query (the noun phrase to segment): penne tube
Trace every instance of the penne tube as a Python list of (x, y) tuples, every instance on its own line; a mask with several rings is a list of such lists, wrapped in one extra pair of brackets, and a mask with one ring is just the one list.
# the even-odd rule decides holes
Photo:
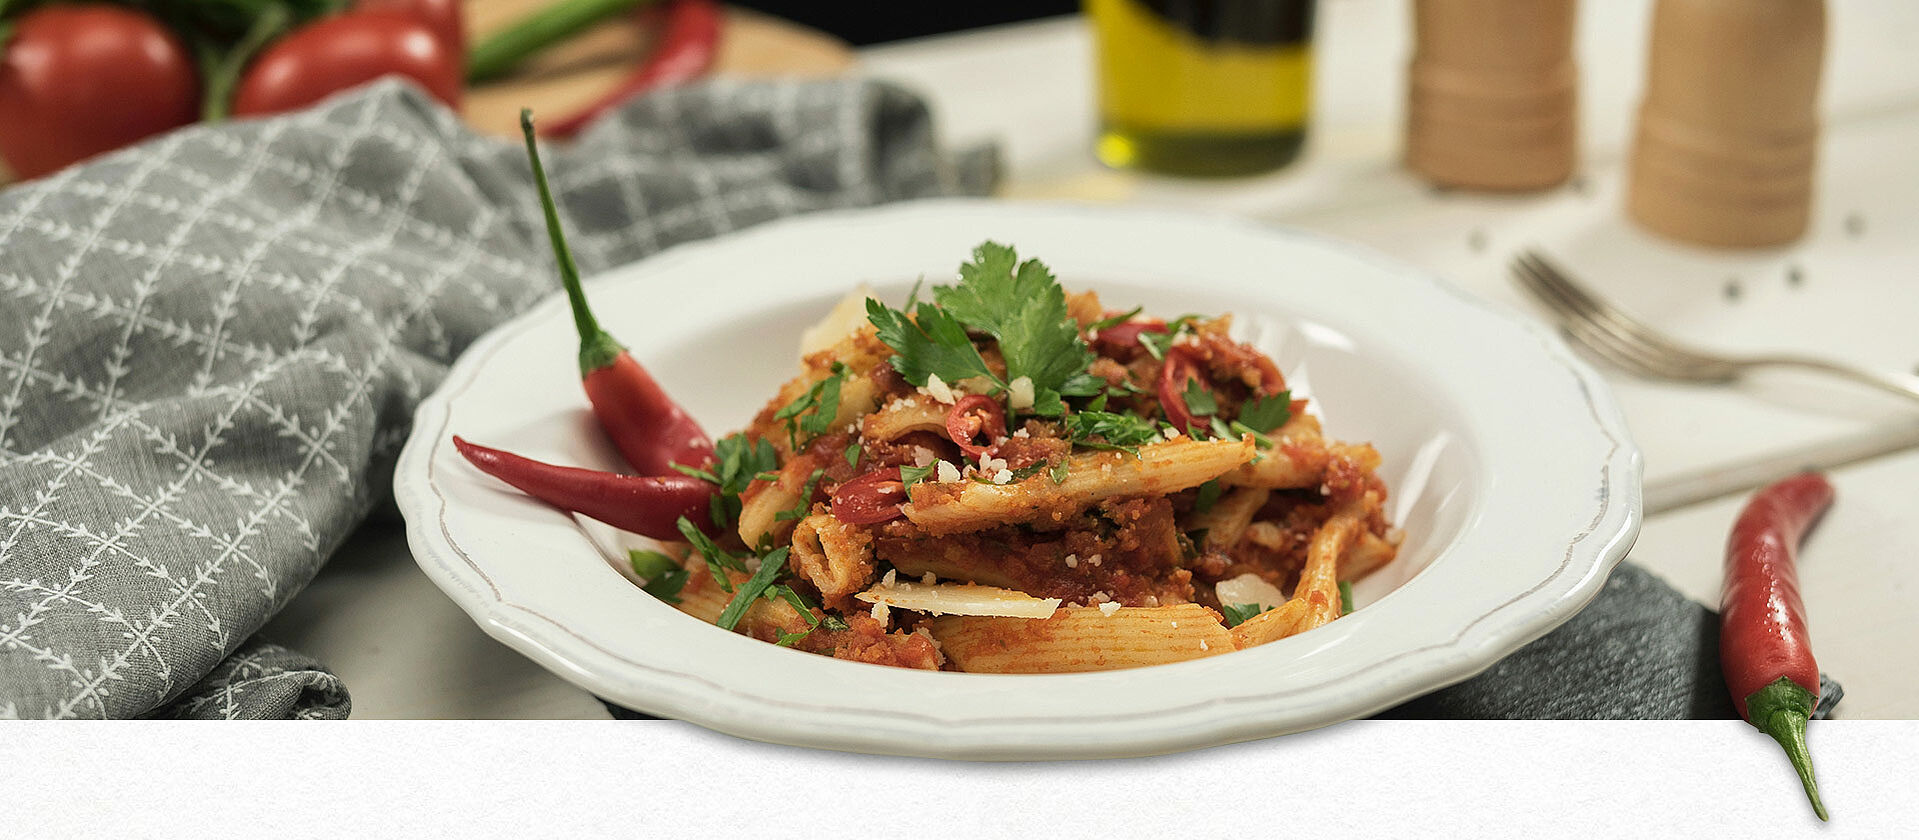
[(848, 598), (867, 586), (874, 576), (872, 536), (868, 530), (845, 524), (828, 514), (817, 514), (802, 519), (792, 533), (789, 565), (798, 576), (814, 584), (826, 606), (843, 609), (848, 606)]
[(758, 546), (766, 535), (770, 534), (776, 542), (784, 541), (794, 525), (794, 520), (779, 520), (779, 513), (798, 508), (815, 464), (810, 459), (786, 459), (776, 478), (769, 482), (754, 482), (742, 499), (742, 506), (737, 531), (746, 546)]
[(997, 673), (1061, 673), (1123, 669), (1197, 659), (1235, 650), (1233, 638), (1214, 612), (1196, 603), (1157, 607), (1077, 607), (1060, 609), (1047, 619), (958, 616), (936, 617), (928, 627), (950, 662), (963, 671)]
[(1316, 532), (1308, 548), (1307, 559), (1292, 598), (1276, 609), (1263, 613), (1231, 629), (1236, 644), (1242, 648), (1262, 644), (1322, 626), (1341, 616), (1341, 601), (1338, 589), (1340, 559), (1352, 545), (1362, 526), (1361, 513), (1369, 504), (1377, 505), (1376, 500), (1369, 493), (1364, 502), (1342, 510), (1327, 520)]
[(1182, 439), (1139, 447), (1138, 455), (1121, 452), (1090, 453), (1070, 456), (1064, 480), (1056, 483), (1045, 471), (1017, 484), (996, 485), (967, 481), (915, 485), (904, 511), (906, 517), (929, 534), (938, 535), (1041, 520), (1061, 521), (1100, 501), (1125, 496), (1161, 496), (1194, 487), (1252, 460), (1254, 447), (1250, 437), (1237, 441), (1194, 441)]
[(1365, 531), (1355, 541), (1351, 549), (1340, 558), (1339, 579), (1347, 581), (1358, 580), (1370, 574), (1391, 561), (1396, 557), (1398, 546), (1387, 539)]
[(903, 576), (918, 579), (929, 573), (940, 579), (964, 582), (1009, 589), (1019, 589), (1018, 583), (978, 553), (966, 550), (963, 546), (950, 545), (940, 540), (880, 540), (876, 544), (876, 555), (890, 564)]
[(1224, 552), (1237, 544), (1255, 515), (1266, 503), (1272, 493), (1270, 489), (1259, 487), (1243, 487), (1232, 490), (1217, 500), (1208, 511), (1195, 511), (1182, 530), (1191, 531), (1205, 530), (1204, 549)]
[(913, 394), (893, 401), (864, 417), (861, 422), (861, 438), (868, 441), (891, 441), (912, 432), (923, 431), (944, 435), (946, 431), (945, 420), (952, 407), (923, 394)]

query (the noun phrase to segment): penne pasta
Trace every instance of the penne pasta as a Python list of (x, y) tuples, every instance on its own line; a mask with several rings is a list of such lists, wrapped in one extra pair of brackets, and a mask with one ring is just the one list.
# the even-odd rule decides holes
[(1194, 603), (1159, 607), (1080, 607), (1059, 609), (1047, 620), (952, 615), (932, 619), (928, 627), (949, 660), (963, 671), (997, 673), (1061, 673), (1124, 669), (1203, 658), (1234, 650), (1234, 640), (1213, 611)]
[(1006, 524), (1063, 519), (1101, 501), (1126, 496), (1159, 496), (1194, 487), (1252, 460), (1254, 447), (1250, 437), (1236, 441), (1194, 441), (1183, 439), (1141, 446), (1137, 455), (1121, 452), (1099, 452), (1070, 456), (1063, 480), (1056, 482), (1047, 474), (1036, 475), (1018, 484), (996, 485), (968, 481), (915, 485), (904, 516), (930, 534), (954, 533)]
[(792, 534), (789, 564), (798, 576), (813, 584), (828, 607), (846, 607), (848, 597), (866, 587), (874, 577), (875, 568), (872, 549), (873, 535), (856, 527), (847, 525), (829, 515), (816, 514), (801, 520)]
[[(1006, 673), (1061, 673), (1141, 667), (1209, 657), (1304, 632), (1341, 617), (1338, 583), (1371, 573), (1396, 558), (1400, 537), (1381, 511), (1380, 453), (1369, 444), (1330, 440), (1271, 357), (1230, 337), (1231, 316), (1163, 318), (1107, 308), (1092, 291), (1067, 294), (1044, 265), (987, 242), (958, 273), (958, 285), (939, 285), (898, 310), (861, 289), (843, 298), (802, 340), (801, 366), (740, 433), (718, 440), (695, 474), (716, 489), (695, 488), (677, 528), (713, 565), (678, 550), (687, 578), (657, 578), (652, 590), (687, 614), (763, 641), (851, 661), (899, 667)], [(1239, 618), (1250, 604), (1266, 610), (1229, 629), (1215, 607)], [(725, 533), (701, 536), (709, 518)], [(1272, 432), (1233, 436), (1251, 426)]]
[(862, 419), (860, 432), (863, 439), (870, 441), (891, 441), (912, 432), (931, 432), (944, 435), (946, 429), (945, 422), (951, 406), (939, 402), (929, 395), (913, 394), (890, 402)]
[(1213, 551), (1225, 551), (1237, 544), (1254, 517), (1271, 495), (1271, 490), (1259, 487), (1241, 487), (1228, 492), (1220, 498), (1207, 511), (1196, 511), (1185, 525), (1188, 532), (1205, 531), (1204, 548)]

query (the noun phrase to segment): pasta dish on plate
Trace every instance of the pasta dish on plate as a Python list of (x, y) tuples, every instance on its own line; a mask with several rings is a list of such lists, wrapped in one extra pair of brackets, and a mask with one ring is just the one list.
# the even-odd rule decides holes
[(951, 283), (915, 290), (901, 309), (855, 291), (803, 337), (801, 368), (739, 432), (713, 442), (591, 318), (554, 217), (549, 222), (582, 339), (581, 369), (597, 418), (640, 477), (548, 465), (454, 439), (473, 465), (543, 500), (661, 541), (658, 549), (631, 552), (633, 576), (653, 595), (700, 620), (777, 645), (853, 661), (910, 668), (1009, 673), (1075, 672), (1140, 667), (1218, 655), (1285, 638), (1337, 620), (1352, 608), (1347, 584), (1394, 560), (1401, 534), (1387, 521), (1376, 449), (1326, 438), (1308, 400), (1294, 396), (1272, 358), (1231, 336), (1231, 316), (1182, 315), (1169, 320), (1111, 308), (1090, 291), (1067, 293), (1044, 264), (993, 242), (979, 245)]
[(1229, 336), (1230, 319), (1187, 316), (1167, 321), (1107, 310), (1090, 291), (1066, 295), (1039, 261), (1017, 262), (1013, 249), (987, 243), (960, 269), (961, 280), (902, 312), (859, 294), (816, 329), (801, 374), (781, 388), (728, 449), (757, 461), (731, 530), (761, 564), (731, 566), (726, 549), (695, 543), (685, 555), (693, 568), (677, 595), (679, 608), (710, 623), (773, 562), (790, 588), (748, 607), (734, 630), (840, 658), (910, 667), (995, 672), (1056, 672), (1145, 666), (1224, 653), (1308, 630), (1342, 615), (1341, 584), (1391, 561), (1395, 550), (1373, 447), (1327, 441), (1304, 399), (1293, 399), (1272, 360)]

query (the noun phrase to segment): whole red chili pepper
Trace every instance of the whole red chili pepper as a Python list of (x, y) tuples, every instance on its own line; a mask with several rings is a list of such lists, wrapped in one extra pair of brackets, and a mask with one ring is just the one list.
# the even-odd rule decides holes
[(706, 73), (715, 61), (724, 16), (720, 5), (712, 0), (672, 0), (663, 8), (650, 7), (640, 10), (644, 19), (661, 21), (659, 34), (652, 52), (616, 87), (583, 109), (548, 126), (544, 134), (556, 137), (570, 137), (606, 111), (648, 90), (690, 81)]
[[(982, 395), (966, 395), (958, 400), (948, 414), (945, 423), (950, 439), (968, 456), (977, 458), (984, 454), (995, 439), (1004, 437), (1006, 432), (1006, 419), (1004, 411), (998, 400)], [(979, 445), (973, 441), (983, 435), (987, 439), (987, 445)]]
[(1735, 523), (1728, 544), (1723, 579), (1720, 656), (1728, 688), (1742, 717), (1780, 743), (1786, 751), (1820, 820), (1828, 818), (1816, 786), (1805, 738), (1806, 726), (1819, 697), (1819, 672), (1813, 656), (1795, 568), (1795, 553), (1809, 527), (1832, 502), (1835, 490), (1819, 473), (1804, 473), (1773, 484), (1755, 495)]
[(598, 421), (627, 461), (642, 475), (657, 476), (674, 474), (673, 465), (701, 468), (713, 459), (713, 442), (700, 426), (614, 338), (599, 326), (587, 304), (576, 267), (566, 243), (537, 148), (530, 109), (522, 111), (521, 124), (554, 253), (581, 340), (579, 364), (584, 387)]
[(862, 525), (882, 523), (902, 516), (904, 503), (908, 496), (899, 468), (884, 468), (861, 475), (841, 484), (833, 493), (831, 499), (831, 510), (834, 517), (847, 524)]
[(653, 477), (632, 476), (549, 464), (469, 442), (454, 435), (455, 448), (475, 467), (544, 502), (659, 541), (683, 539), (676, 525), (682, 516), (710, 533), (717, 530), (708, 514), (715, 486), (703, 480), (677, 474)]

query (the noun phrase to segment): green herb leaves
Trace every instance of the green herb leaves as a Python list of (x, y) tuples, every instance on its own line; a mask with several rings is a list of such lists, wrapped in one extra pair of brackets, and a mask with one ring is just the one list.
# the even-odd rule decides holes
[(1229, 628), (1239, 625), (1265, 611), (1257, 604), (1236, 604), (1232, 605), (1222, 605), (1222, 612), (1225, 626)]
[(754, 600), (765, 593), (774, 580), (785, 568), (789, 547), (781, 547), (762, 558), (760, 568), (735, 590), (732, 598), (716, 622), (717, 627), (730, 631), (734, 629)]
[(904, 313), (887, 307), (871, 298), (867, 302), (868, 319), (876, 326), (878, 338), (896, 352), (891, 364), (909, 383), (923, 388), (931, 375), (949, 383), (976, 376), (988, 377), (997, 382), (960, 324), (934, 304), (922, 302), (915, 307), (914, 318), (909, 319)]
[[(896, 351), (893, 366), (912, 384), (923, 387), (931, 374), (948, 383), (983, 376), (1001, 390), (1022, 377), (1033, 383), (1033, 412), (1055, 417), (1064, 410), (1061, 394), (1090, 395), (1084, 372), (1095, 356), (1080, 337), (1077, 323), (1068, 314), (1063, 291), (1049, 270), (1037, 260), (1019, 262), (1014, 248), (987, 241), (974, 250), (973, 259), (959, 267), (959, 284), (932, 288), (936, 305), (922, 302), (913, 307), (913, 318), (869, 299), (867, 313), (881, 340)], [(1007, 367), (1005, 378), (992, 375), (969, 336), (969, 328), (994, 338)]]
[(798, 450), (802, 442), (799, 433), (804, 432), (809, 440), (827, 432), (839, 411), (841, 390), (848, 370), (842, 362), (834, 362), (829, 376), (813, 384), (800, 396), (776, 412), (773, 419), (785, 421), (792, 449)]
[(1136, 415), (1092, 410), (1085, 410), (1069, 414), (1064, 421), (1064, 426), (1074, 445), (1090, 448), (1125, 451), (1137, 454), (1137, 447), (1163, 439), (1159, 424)]
[(718, 528), (730, 528), (736, 523), (742, 507), (740, 495), (752, 481), (779, 468), (777, 455), (771, 443), (765, 440), (749, 441), (742, 433), (721, 438), (715, 445), (714, 462), (710, 470), (692, 468), (676, 464), (672, 466), (681, 473), (719, 485), (719, 492), (713, 496), (710, 506), (710, 517)]
[(1283, 391), (1271, 397), (1256, 397), (1243, 404), (1238, 414), (1237, 421), (1257, 433), (1269, 433), (1285, 424), (1291, 418), (1291, 391)]

